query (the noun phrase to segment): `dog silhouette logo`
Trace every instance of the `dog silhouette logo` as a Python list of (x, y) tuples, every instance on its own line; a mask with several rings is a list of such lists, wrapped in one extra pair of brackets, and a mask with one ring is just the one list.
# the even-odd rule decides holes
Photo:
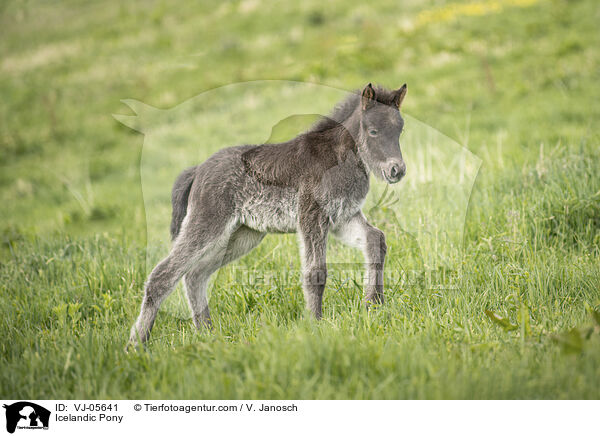
[(2, 405), (6, 410), (6, 428), (9, 433), (14, 433), (17, 428), (22, 429), (48, 429), (50, 416), (51, 412), (43, 407), (31, 402), (22, 401), (7, 405)]

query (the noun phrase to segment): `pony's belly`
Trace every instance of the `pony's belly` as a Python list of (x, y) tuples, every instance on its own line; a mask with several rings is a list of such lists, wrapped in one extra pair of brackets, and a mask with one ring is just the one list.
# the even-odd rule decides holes
[(297, 224), (297, 195), (296, 191), (290, 188), (273, 187), (269, 186), (262, 189), (250, 198), (245, 199), (241, 212), (241, 223), (253, 229), (261, 232), (280, 233), (287, 233), (296, 232)]

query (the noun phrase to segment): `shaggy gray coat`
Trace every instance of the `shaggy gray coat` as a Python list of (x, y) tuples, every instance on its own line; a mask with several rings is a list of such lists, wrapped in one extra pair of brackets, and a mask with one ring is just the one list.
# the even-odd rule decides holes
[(399, 111), (407, 89), (406, 84), (396, 91), (374, 88), (369, 83), (360, 94), (353, 95), (341, 103), (330, 116), (321, 120), (308, 131), (287, 142), (274, 144), (236, 146), (219, 151), (199, 166), (187, 169), (177, 178), (172, 191), (173, 213), (171, 227), (173, 245), (169, 255), (154, 268), (147, 281), (140, 315), (131, 330), (130, 344), (134, 346), (147, 340), (160, 305), (183, 276), (194, 323), (198, 328), (211, 325), (206, 291), (209, 277), (222, 266), (247, 253), (259, 244), (268, 232), (281, 233), (298, 232), (302, 256), (303, 287), (307, 308), (318, 320), (322, 313), (322, 299), (327, 275), (326, 260), (326, 243), (329, 232), (351, 246), (360, 248), (364, 253), (366, 268), (365, 299), (367, 303), (383, 303), (383, 268), (387, 249), (384, 234), (368, 222), (361, 210), (369, 189), (369, 173), (392, 183), (398, 182), (406, 173), (398, 140), (404, 123)]

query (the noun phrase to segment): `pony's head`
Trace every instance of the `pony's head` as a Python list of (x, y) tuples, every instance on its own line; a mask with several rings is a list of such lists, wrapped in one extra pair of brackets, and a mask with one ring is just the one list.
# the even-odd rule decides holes
[(358, 139), (358, 153), (369, 169), (375, 176), (384, 180), (391, 184), (398, 182), (405, 175), (406, 169), (399, 143), (399, 138), (404, 126), (404, 122), (399, 110), (407, 91), (407, 85), (405, 84), (397, 90), (391, 91), (380, 88), (374, 88), (370, 83), (363, 89), (360, 101), (360, 123)]

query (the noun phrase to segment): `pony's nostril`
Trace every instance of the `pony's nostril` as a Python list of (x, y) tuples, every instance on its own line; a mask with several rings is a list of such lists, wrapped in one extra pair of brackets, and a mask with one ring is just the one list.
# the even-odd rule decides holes
[(399, 165), (398, 164), (394, 164), (391, 168), (390, 173), (391, 178), (395, 179), (396, 178), (400, 175), (401, 170)]

